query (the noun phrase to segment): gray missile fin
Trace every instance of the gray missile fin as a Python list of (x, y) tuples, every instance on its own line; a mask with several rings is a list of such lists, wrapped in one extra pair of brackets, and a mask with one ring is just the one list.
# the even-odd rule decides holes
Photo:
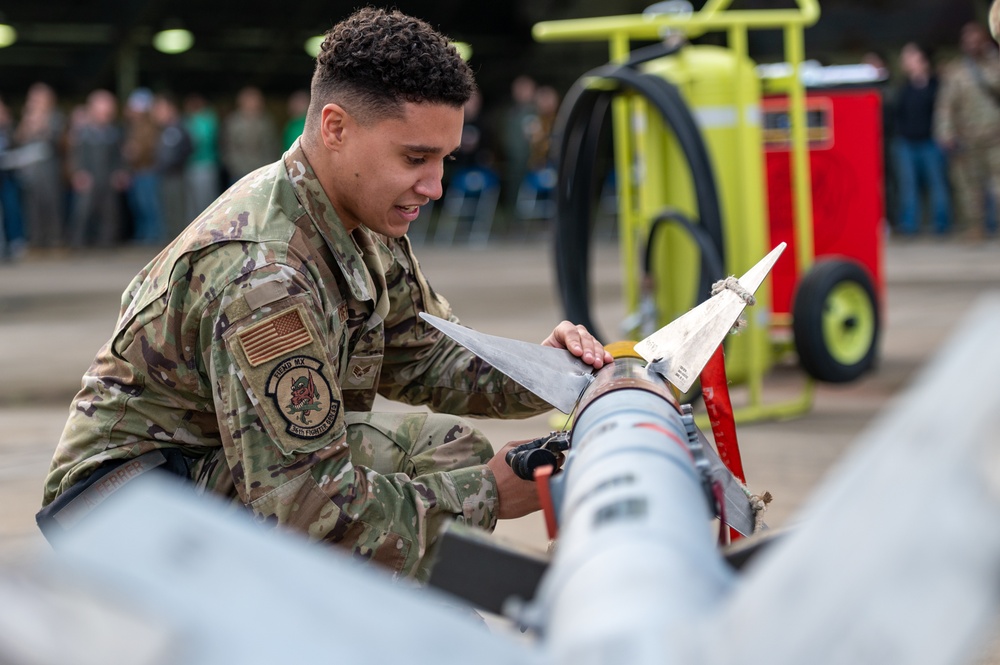
[(711, 478), (722, 485), (725, 507), (725, 523), (745, 537), (753, 534), (755, 519), (754, 511), (749, 499), (740, 482), (724, 464), (703, 433), (699, 429), (698, 434), (705, 454), (709, 461)]
[(482, 333), (426, 313), (420, 313), (423, 319), (491, 365), (499, 371), (564, 413), (571, 413), (580, 396), (592, 380), (593, 367), (580, 360), (568, 351)]
[[(688, 392), (706, 364), (738, 319), (747, 303), (733, 290), (725, 289), (678, 318), (635, 345), (635, 350), (649, 363), (649, 367), (661, 375), (683, 393)], [(781, 243), (738, 280), (741, 287), (751, 294), (757, 290), (785, 248), (786, 243)]]

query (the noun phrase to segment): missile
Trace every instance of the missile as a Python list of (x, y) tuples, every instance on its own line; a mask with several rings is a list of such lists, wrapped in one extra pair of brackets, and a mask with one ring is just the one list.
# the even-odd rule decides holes
[(426, 321), (565, 414), (576, 413), (564, 472), (542, 481), (539, 490), (543, 496), (550, 535), (554, 535), (564, 497), (569, 498), (567, 479), (578, 458), (586, 460), (595, 441), (629, 439), (640, 450), (670, 451), (684, 455), (694, 467), (692, 476), (699, 481), (701, 503), (710, 506), (710, 512), (744, 536), (753, 533), (754, 511), (746, 492), (727, 469), (696, 425), (689, 406), (680, 404), (667, 385), (672, 383), (681, 393), (688, 391), (718, 346), (722, 343), (785, 248), (782, 242), (741, 278), (728, 280), (720, 292), (642, 341), (598, 371), (566, 351), (489, 335), (425, 313), (420, 314)]
[[(724, 468), (697, 427), (690, 406), (679, 404), (667, 383), (686, 393), (731, 329), (786, 246), (782, 242), (739, 280), (730, 280), (721, 291), (597, 371), (565, 351), (485, 335), (423, 313), (424, 319), (514, 380), (565, 413), (575, 413), (564, 465), (559, 474), (551, 475), (552, 467), (535, 472), (551, 536), (558, 524), (559, 532), (555, 557), (533, 603), (517, 614), (518, 622), (544, 633), (549, 645), (563, 662), (586, 662), (592, 643), (607, 643), (604, 637), (648, 625), (627, 647), (631, 651), (621, 662), (657, 662), (663, 653), (653, 644), (662, 637), (656, 626), (677, 625), (668, 615), (672, 612), (707, 612), (730, 591), (735, 573), (719, 553), (719, 540), (710, 529), (711, 518), (717, 516), (746, 536), (753, 532), (754, 512), (746, 495), (737, 484), (722, 485), (713, 474)], [(628, 597), (631, 601), (611, 616), (602, 610), (608, 597)], [(683, 607), (657, 602), (665, 590), (677, 591), (687, 599)]]

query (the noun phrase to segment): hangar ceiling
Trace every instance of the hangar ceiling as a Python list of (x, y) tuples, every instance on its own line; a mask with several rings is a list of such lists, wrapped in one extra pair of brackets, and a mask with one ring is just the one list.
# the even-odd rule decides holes
[[(308, 38), (321, 33), (362, 3), (357, 0), (211, 0), (16, 0), (0, 3), (0, 18), (15, 27), (20, 39), (11, 47), (0, 49), (0, 95), (16, 101), (34, 80), (50, 82), (64, 98), (81, 97), (98, 86), (122, 93), (137, 85), (228, 97), (241, 86), (251, 83), (277, 95), (308, 85), (312, 62), (303, 45)], [(527, 0), (472, 2), (465, 0), (398, 0), (389, 4), (424, 19), (453, 38), (469, 42), (474, 47), (473, 64), (483, 91), (505, 94), (507, 84), (518, 72), (531, 71), (555, 84), (566, 83), (607, 57), (602, 44), (578, 45), (533, 44), (530, 26), (540, 20), (641, 12), (652, 0)], [(907, 38), (924, 39), (932, 44), (952, 39), (963, 21), (984, 13), (989, 0), (820, 0), (824, 12), (820, 24), (807, 34), (807, 44), (822, 50), (864, 50), (877, 46), (891, 53)], [(154, 32), (169, 25), (181, 25), (195, 34), (195, 46), (184, 54), (164, 55), (151, 47)], [(733, 0), (736, 8), (794, 7), (794, 0)], [(756, 41), (762, 51), (774, 48), (780, 35)]]

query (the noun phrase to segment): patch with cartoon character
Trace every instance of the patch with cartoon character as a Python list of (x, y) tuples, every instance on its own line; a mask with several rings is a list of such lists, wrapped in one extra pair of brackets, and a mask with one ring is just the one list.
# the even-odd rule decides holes
[(320, 437), (334, 425), (340, 409), (340, 402), (333, 398), (329, 383), (322, 373), (323, 363), (309, 356), (299, 355), (285, 359), (274, 367), (267, 380), (265, 395), (270, 397), (287, 424), (286, 431), (295, 437), (310, 439)]

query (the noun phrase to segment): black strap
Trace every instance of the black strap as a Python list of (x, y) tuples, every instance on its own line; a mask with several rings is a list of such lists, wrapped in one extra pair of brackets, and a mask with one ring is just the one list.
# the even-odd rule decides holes
[(45, 537), (51, 541), (54, 534), (63, 533), (84, 519), (107, 498), (140, 476), (156, 469), (187, 478), (189, 473), (187, 460), (181, 452), (173, 447), (154, 450), (138, 457), (114, 460), (102, 464), (91, 475), (72, 486), (36, 514), (36, 522)]

